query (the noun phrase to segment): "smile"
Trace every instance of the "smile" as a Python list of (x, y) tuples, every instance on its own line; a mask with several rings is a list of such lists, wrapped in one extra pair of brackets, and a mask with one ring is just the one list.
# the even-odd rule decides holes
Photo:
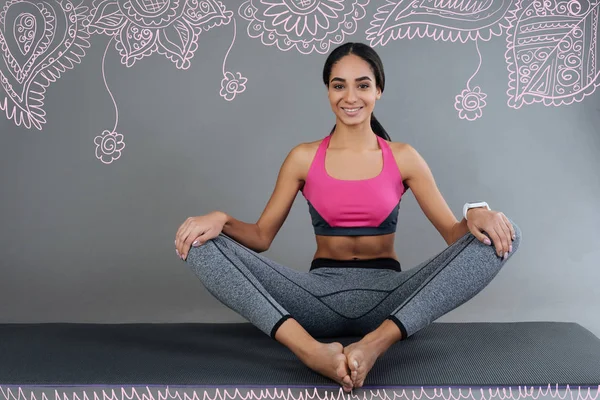
[(347, 115), (352, 116), (356, 115), (363, 107), (348, 108), (342, 107), (341, 107), (345, 112)]

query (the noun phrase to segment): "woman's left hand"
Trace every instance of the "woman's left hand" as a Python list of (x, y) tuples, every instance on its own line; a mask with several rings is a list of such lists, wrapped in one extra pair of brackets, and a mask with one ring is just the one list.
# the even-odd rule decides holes
[[(476, 208), (468, 210), (468, 216), (467, 225), (471, 233), (479, 240), (487, 245), (495, 244), (497, 256), (507, 258), (509, 253), (512, 252), (512, 241), (516, 238), (514, 228), (506, 216), (501, 212), (489, 210), (482, 208)], [(484, 235), (482, 231), (488, 234), (489, 238)]]

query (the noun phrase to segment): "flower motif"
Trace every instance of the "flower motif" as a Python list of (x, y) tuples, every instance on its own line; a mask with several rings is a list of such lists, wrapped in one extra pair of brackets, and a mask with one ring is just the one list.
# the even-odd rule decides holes
[(236, 94), (241, 93), (245, 91), (246, 87), (247, 78), (243, 77), (241, 73), (237, 72), (237, 79), (234, 74), (228, 71), (227, 71), (224, 76), (221, 82), (221, 89), (220, 94), (225, 100), (230, 101), (235, 98)]
[(471, 90), (468, 88), (463, 90), (460, 94), (455, 97), (455, 108), (459, 113), (459, 117), (462, 119), (466, 119), (470, 121), (476, 120), (482, 116), (482, 108), (486, 106), (485, 98), (488, 96), (484, 93), (482, 93), (480, 87), (478, 86)]
[(105, 130), (101, 135), (95, 137), (94, 142), (96, 145), (96, 157), (105, 164), (109, 164), (121, 157), (121, 152), (125, 146), (123, 139), (123, 135)]
[(246, 0), (239, 8), (239, 14), (250, 22), (248, 28), (248, 34), (254, 38), (260, 38), (264, 45), (275, 45), (281, 50), (285, 51), (294, 48), (305, 55), (315, 51), (322, 54), (329, 52), (330, 46), (342, 43), (347, 35), (355, 33), (358, 21), (366, 15), (365, 7), (370, 0)]
[[(600, 3), (596, 1), (574, 1), (569, 0), (553, 1), (543, 1), (525, 2), (524, 6), (512, 28), (507, 33), (507, 48), (505, 56), (509, 73), (508, 106), (517, 109), (530, 104), (541, 103), (547, 106), (569, 105), (575, 102), (580, 102), (595, 92), (600, 84), (600, 65), (597, 61), (600, 54), (600, 36), (598, 12), (600, 8)], [(535, 24), (530, 23), (535, 19)]]
[(455, 1), (409, 0), (387, 0), (378, 7), (373, 19), (370, 23), (371, 27), (366, 30), (367, 38), (371, 46), (384, 46), (391, 40), (420, 38), (429, 37), (436, 40), (466, 43), (471, 40), (478, 40), (489, 41), (495, 36), (499, 36), (512, 26), (512, 22), (516, 19), (515, 14), (520, 8), (521, 0), (498, 0), (494, 1), (484, 0)]
[(198, 38), (201, 32), (230, 22), (233, 12), (227, 11), (219, 0), (94, 0), (91, 14), (86, 22), (86, 27), (90, 33), (99, 33), (114, 36), (116, 40), (116, 47), (120, 52), (122, 63), (130, 68), (137, 61), (156, 52), (164, 55), (174, 63), (180, 69), (186, 69), (190, 67), (190, 61), (197, 49)]
[(0, 9), (0, 51), (2, 55), (0, 62), (0, 110), (4, 111), (7, 118), (14, 121), (17, 126), (23, 125), (27, 129), (34, 128), (41, 130), (46, 121), (46, 112), (44, 106), (46, 89), (63, 75), (80, 63), (90, 46), (88, 32), (81, 26), (87, 15), (85, 0), (77, 1), (66, 0), (62, 1), (48, 0), (31, 1), (25, 0), (7, 0)]

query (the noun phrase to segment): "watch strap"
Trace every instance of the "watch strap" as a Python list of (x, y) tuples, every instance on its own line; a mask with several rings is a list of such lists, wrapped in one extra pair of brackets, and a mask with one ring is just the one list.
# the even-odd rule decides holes
[(472, 208), (477, 208), (484, 207), (488, 209), (486, 210), (490, 210), (490, 208), (486, 201), (479, 201), (477, 202), (468, 202), (464, 204), (463, 209), (463, 216), (466, 221), (467, 219), (467, 211)]

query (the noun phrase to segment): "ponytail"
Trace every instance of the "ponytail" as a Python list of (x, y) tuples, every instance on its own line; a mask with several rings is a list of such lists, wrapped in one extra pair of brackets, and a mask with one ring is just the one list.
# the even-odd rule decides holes
[(371, 119), (370, 124), (372, 129), (376, 135), (386, 140), (391, 141), (391, 139), (388, 134), (383, 127), (376, 118), (372, 112), (371, 117)]

